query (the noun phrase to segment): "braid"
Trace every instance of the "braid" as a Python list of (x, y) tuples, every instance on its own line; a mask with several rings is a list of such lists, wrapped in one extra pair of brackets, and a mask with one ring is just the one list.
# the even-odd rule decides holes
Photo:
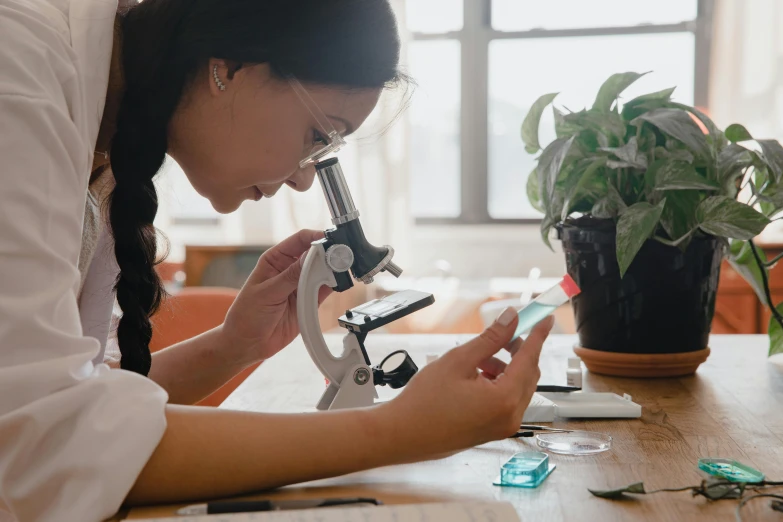
[(115, 286), (116, 298), (123, 313), (116, 332), (121, 355), (121, 368), (147, 375), (151, 366), (150, 342), (152, 335), (151, 317), (157, 311), (166, 292), (154, 267), (158, 261), (157, 234), (153, 224), (158, 208), (158, 199), (153, 179), (164, 163), (168, 146), (167, 137), (167, 126), (177, 106), (185, 78), (177, 78), (177, 68), (167, 65), (165, 55), (160, 48), (153, 50), (138, 44), (139, 39), (149, 37), (129, 27), (138, 8), (132, 8), (122, 20), (124, 45), (122, 58), (125, 88), (117, 116), (116, 127), (110, 150), (111, 166), (115, 181), (115, 186), (109, 200), (109, 222), (114, 240), (114, 252), (120, 271)]
[(117, 132), (113, 140), (111, 150), (111, 163), (116, 185), (111, 195), (109, 219), (114, 240), (114, 251), (120, 270), (115, 288), (118, 302), (123, 312), (117, 331), (117, 336), (121, 354), (121, 368), (147, 375), (151, 365), (149, 345), (152, 334), (150, 319), (159, 306), (163, 295), (162, 284), (154, 268), (157, 255), (157, 244), (156, 233), (153, 223), (158, 207), (157, 195), (152, 180), (165, 159), (166, 145), (165, 133), (162, 138), (154, 133), (146, 134), (141, 127), (140, 117), (124, 102), (118, 116)]

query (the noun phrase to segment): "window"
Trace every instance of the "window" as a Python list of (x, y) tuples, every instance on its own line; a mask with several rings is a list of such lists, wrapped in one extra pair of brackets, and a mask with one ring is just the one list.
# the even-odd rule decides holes
[[(520, 125), (532, 102), (543, 93), (561, 91), (555, 103), (575, 111), (591, 105), (602, 81), (617, 71), (653, 72), (632, 85), (622, 97), (629, 99), (638, 94), (675, 86), (675, 100), (706, 107), (713, 0), (593, 0), (406, 0), (406, 23), (412, 37), (408, 52), (409, 71), (418, 85), (409, 114), (411, 122), (411, 188), (413, 212), (419, 223), (518, 223), (539, 220), (540, 214), (528, 204), (524, 185), (534, 166), (534, 157), (525, 152), (519, 134)], [(542, 119), (542, 144), (553, 139), (551, 110)]]

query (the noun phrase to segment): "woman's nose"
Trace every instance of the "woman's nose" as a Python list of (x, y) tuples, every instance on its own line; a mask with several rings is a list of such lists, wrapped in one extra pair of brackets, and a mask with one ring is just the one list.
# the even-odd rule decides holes
[(289, 178), (288, 183), (295, 191), (303, 192), (307, 191), (313, 185), (315, 174), (315, 168), (312, 164), (303, 169), (300, 169), (293, 175)]

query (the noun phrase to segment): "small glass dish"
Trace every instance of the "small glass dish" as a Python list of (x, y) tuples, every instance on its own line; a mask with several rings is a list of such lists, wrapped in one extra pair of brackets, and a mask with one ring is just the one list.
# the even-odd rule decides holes
[(590, 455), (600, 453), (609, 450), (612, 444), (612, 437), (603, 433), (584, 431), (571, 431), (573, 432), (551, 433), (541, 433), (536, 436), (537, 445), (542, 449), (554, 453), (568, 455)]

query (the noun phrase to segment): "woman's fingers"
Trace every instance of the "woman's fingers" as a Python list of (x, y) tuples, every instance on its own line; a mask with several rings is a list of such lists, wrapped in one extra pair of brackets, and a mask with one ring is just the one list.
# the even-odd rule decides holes
[(292, 259), (299, 257), (310, 248), (312, 242), (325, 238), (324, 232), (319, 230), (311, 230), (305, 229), (299, 231), (276, 245), (271, 250), (283, 255)]
[(330, 287), (326, 286), (322, 286), (319, 290), (318, 305), (319, 303), (319, 307), (333, 291)]
[(554, 318), (550, 316), (540, 322), (533, 328), (525, 341), (512, 358), (511, 362), (507, 365), (505, 373), (509, 378), (510, 382), (525, 385), (531, 374), (537, 376), (540, 374), (538, 366), (540, 354), (543, 344), (552, 328), (554, 323)]
[(495, 357), (492, 357), (479, 363), (478, 368), (483, 372), (484, 376), (490, 379), (493, 379), (505, 372), (506, 367), (506, 363)]
[(267, 280), (283, 272), (290, 267), (290, 265), (305, 255), (313, 242), (323, 238), (325, 234), (321, 231), (315, 230), (302, 230), (287, 238), (264, 253), (259, 260), (258, 265), (249, 278), (249, 282), (257, 284)]
[(479, 336), (452, 350), (452, 358), (459, 360), (466, 375), (475, 375), (476, 368), (483, 362), (491, 358), (500, 350), (509, 343), (517, 325), (517, 314), (515, 308), (509, 307), (502, 312), (491, 326), (482, 332)]
[(524, 339), (518, 337), (508, 345), (504, 347), (512, 356), (516, 354), (520, 348), (524, 345)]
[(304, 257), (292, 263), (284, 270), (280, 273), (263, 282), (263, 286), (259, 286), (259, 291), (262, 291), (264, 300), (271, 303), (284, 301), (293, 293), (297, 290), (304, 262)]

